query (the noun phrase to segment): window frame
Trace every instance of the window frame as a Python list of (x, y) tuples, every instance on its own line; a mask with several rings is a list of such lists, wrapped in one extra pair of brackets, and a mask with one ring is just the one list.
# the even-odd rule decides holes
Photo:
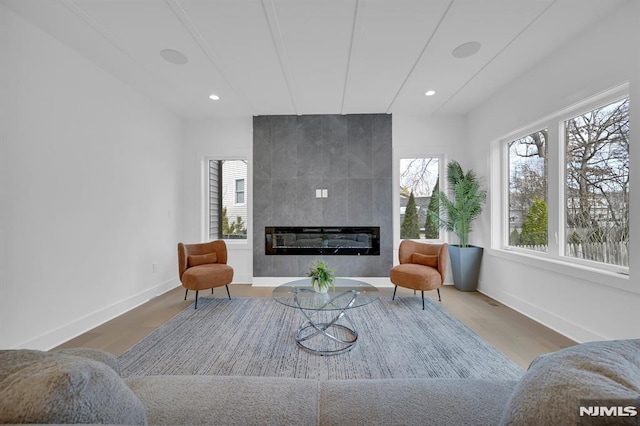
[[(565, 122), (580, 115), (621, 100), (631, 98), (628, 82), (614, 88), (592, 96), (561, 110), (551, 114), (497, 140), (500, 162), (499, 182), (500, 188), (499, 216), (500, 224), (499, 238), (493, 240), (492, 248), (502, 251), (553, 262), (592, 271), (622, 275), (629, 278), (629, 267), (566, 256), (565, 250), (566, 203), (565, 201), (566, 173), (565, 150), (566, 146), (565, 133)], [(548, 129), (548, 174), (547, 178), (548, 216), (548, 252), (538, 252), (509, 245), (509, 143), (544, 128)]]

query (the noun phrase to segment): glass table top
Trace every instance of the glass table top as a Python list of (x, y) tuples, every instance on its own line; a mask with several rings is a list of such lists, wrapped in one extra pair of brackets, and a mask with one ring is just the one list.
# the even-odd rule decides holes
[(356, 280), (344, 278), (335, 278), (335, 287), (330, 287), (326, 293), (319, 293), (313, 290), (310, 278), (304, 278), (281, 285), (273, 290), (273, 298), (278, 302), (288, 306), (311, 310), (320, 310), (324, 311), (333, 310), (341, 310), (358, 307), (371, 303), (379, 298), (378, 289), (374, 286), (364, 282)]

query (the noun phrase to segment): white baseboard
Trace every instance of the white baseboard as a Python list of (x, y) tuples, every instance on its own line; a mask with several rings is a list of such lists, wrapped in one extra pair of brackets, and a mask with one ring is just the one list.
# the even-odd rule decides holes
[(251, 275), (247, 274), (234, 274), (234, 278), (231, 284), (249, 284), (251, 283), (253, 278)]
[(508, 307), (537, 322), (561, 334), (578, 343), (582, 343), (592, 341), (609, 340), (611, 339), (593, 332), (579, 325), (538, 306), (532, 304), (520, 298), (507, 293), (501, 292), (497, 294), (493, 292), (487, 292), (483, 289), (479, 289), (479, 291), (496, 300)]
[(110, 305), (97, 311), (68, 323), (46, 333), (17, 345), (13, 349), (20, 349), (24, 348), (44, 350), (48, 350), (61, 344), (98, 326), (140, 305), (155, 297), (168, 291), (180, 285), (179, 281), (172, 279), (155, 286), (142, 292)]

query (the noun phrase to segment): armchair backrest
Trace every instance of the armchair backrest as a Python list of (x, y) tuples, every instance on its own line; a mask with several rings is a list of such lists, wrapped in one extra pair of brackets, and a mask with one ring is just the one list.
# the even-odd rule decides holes
[(212, 253), (216, 253), (216, 263), (227, 264), (227, 248), (224, 240), (216, 240), (210, 242), (204, 243), (186, 244), (178, 243), (178, 255), (179, 277), (181, 278), (185, 270), (189, 267), (188, 262), (188, 257), (191, 255), (204, 255)]
[(438, 260), (437, 269), (441, 276), (444, 282), (447, 265), (448, 255), (448, 243), (436, 244), (422, 243), (411, 240), (404, 240), (400, 243), (399, 250), (399, 264), (412, 263), (412, 255), (415, 253), (426, 255), (438, 255)]

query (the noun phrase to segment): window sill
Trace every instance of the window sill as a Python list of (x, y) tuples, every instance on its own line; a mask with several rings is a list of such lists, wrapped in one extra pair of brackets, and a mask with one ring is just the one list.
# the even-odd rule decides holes
[(221, 239), (228, 245), (247, 245), (249, 241), (246, 239)]
[(604, 270), (562, 261), (557, 259), (545, 258), (539, 255), (531, 255), (519, 251), (515, 251), (500, 249), (489, 249), (485, 251), (487, 255), (525, 264), (534, 267), (586, 281), (599, 285), (610, 287), (620, 290), (630, 292), (636, 294), (640, 294), (640, 289), (629, 280), (629, 275), (622, 273)]

